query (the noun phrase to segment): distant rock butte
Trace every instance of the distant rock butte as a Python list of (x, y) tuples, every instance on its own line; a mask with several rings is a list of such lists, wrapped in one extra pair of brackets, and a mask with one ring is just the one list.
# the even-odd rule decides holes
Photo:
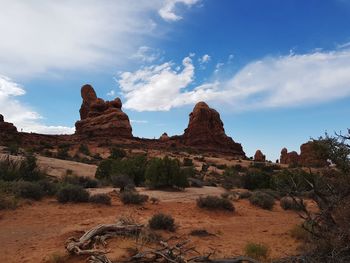
[(159, 140), (164, 141), (169, 141), (170, 138), (167, 133), (163, 133), (160, 137)]
[(308, 141), (310, 142), (305, 143), (300, 146), (300, 155), (296, 152), (294, 151), (290, 152), (285, 148), (282, 149), (280, 159), (280, 164), (296, 165), (308, 167), (323, 167), (328, 165), (328, 164), (327, 160), (322, 159), (317, 153), (316, 143), (312, 141)]
[(17, 133), (17, 129), (12, 123), (6, 122), (5, 123), (3, 115), (0, 114), (0, 133), (3, 134), (8, 135), (15, 134)]
[(97, 96), (92, 86), (87, 84), (82, 87), (81, 94), (83, 101), (80, 110), (80, 114), (81, 120), (76, 122), (75, 126), (77, 135), (92, 137), (97, 137), (101, 136), (105, 137), (128, 138), (132, 138), (132, 128), (128, 116), (121, 110), (122, 106), (121, 100), (118, 98), (112, 101), (105, 101)]
[(257, 150), (254, 156), (254, 161), (259, 162), (265, 162), (266, 160), (266, 156), (260, 151), (262, 150)]
[(246, 156), (242, 148), (241, 144), (234, 142), (231, 137), (228, 137), (225, 133), (224, 127), (223, 123), (220, 118), (220, 114), (216, 110), (211, 108), (204, 102), (200, 102), (195, 105), (193, 110), (189, 116), (189, 123), (182, 136), (180, 136), (180, 139), (184, 145), (195, 147), (199, 149), (212, 150), (219, 152), (225, 152), (243, 156)]

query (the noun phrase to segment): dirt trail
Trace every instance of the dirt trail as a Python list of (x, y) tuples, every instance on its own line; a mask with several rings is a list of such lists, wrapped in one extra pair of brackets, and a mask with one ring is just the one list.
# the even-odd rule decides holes
[[(215, 248), (217, 257), (241, 255), (247, 242), (260, 242), (269, 246), (271, 250), (270, 257), (278, 257), (292, 254), (296, 252), (298, 244), (288, 233), (292, 227), (300, 222), (299, 217), (293, 212), (282, 211), (277, 201), (273, 211), (267, 211), (251, 206), (247, 200), (235, 201), (236, 213), (207, 211), (197, 208), (194, 199), (203, 194), (220, 194), (220, 189), (207, 187), (178, 192), (143, 191), (151, 196), (156, 196), (162, 201), (157, 205), (147, 204), (143, 206), (125, 206), (114, 196), (112, 206), (102, 206), (91, 204), (70, 204), (62, 205), (53, 199), (48, 199), (38, 202), (28, 203), (13, 211), (0, 211), (0, 262), (5, 263), (17, 262), (26, 263), (32, 263), (45, 262), (48, 256), (54, 253), (65, 253), (64, 246), (65, 240), (72, 235), (80, 235), (85, 231), (98, 224), (115, 222), (120, 215), (131, 215), (139, 221), (146, 224), (149, 218), (158, 211), (173, 215), (178, 226), (176, 235), (188, 235), (192, 229), (204, 229), (216, 235), (204, 238), (190, 237), (200, 253), (210, 252)], [(109, 242), (109, 248), (114, 251), (126, 251), (125, 241), (121, 244), (116, 241)], [(85, 258), (73, 257), (67, 262), (76, 263), (85, 262)], [(128, 244), (134, 243), (130, 239)]]

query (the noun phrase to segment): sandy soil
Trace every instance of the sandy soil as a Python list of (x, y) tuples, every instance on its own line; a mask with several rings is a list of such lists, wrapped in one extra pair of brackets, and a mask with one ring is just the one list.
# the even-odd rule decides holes
[[(117, 197), (113, 197), (112, 206), (103, 206), (91, 204), (59, 204), (55, 199), (46, 199), (39, 202), (27, 203), (13, 211), (0, 211), (0, 254), (1, 262), (12, 262), (31, 263), (45, 262), (48, 257), (54, 253), (65, 254), (64, 245), (66, 239), (71, 236), (79, 236), (85, 231), (99, 224), (115, 222), (117, 218), (123, 215), (129, 215), (145, 224), (151, 216), (159, 211), (173, 215), (178, 226), (176, 236), (184, 235), (185, 239), (192, 229), (204, 229), (215, 235), (203, 238), (195, 237), (190, 237), (197, 250), (202, 253), (215, 251), (215, 257), (241, 255), (247, 242), (259, 242), (268, 245), (271, 249), (270, 254), (272, 258), (279, 257), (296, 253), (298, 242), (289, 236), (289, 230), (300, 221), (299, 217), (293, 212), (281, 210), (277, 201), (274, 210), (268, 211), (251, 206), (247, 200), (241, 200), (234, 203), (236, 209), (236, 213), (208, 211), (197, 208), (194, 199), (201, 195), (210, 194), (219, 194), (223, 191), (219, 188), (206, 187), (197, 189), (193, 188), (183, 192), (142, 191), (152, 196), (157, 196), (161, 201), (158, 205), (153, 205), (148, 203), (143, 206), (128, 206), (121, 204)], [(127, 248), (135, 245), (133, 240), (114, 240), (109, 243), (108, 247), (113, 251), (112, 258), (127, 253)], [(85, 258), (74, 257), (66, 261), (72, 263), (85, 262)], [(111, 191), (113, 189), (96, 189), (91, 192)]]

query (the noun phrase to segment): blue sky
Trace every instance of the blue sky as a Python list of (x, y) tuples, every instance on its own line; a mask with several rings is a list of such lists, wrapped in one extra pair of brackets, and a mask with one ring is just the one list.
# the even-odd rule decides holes
[(79, 119), (80, 87), (86, 83), (92, 84), (101, 98), (110, 99), (120, 96), (124, 104), (124, 110), (132, 121), (133, 135), (141, 137), (158, 138), (164, 131), (171, 135), (182, 134), (188, 123), (188, 115), (197, 101), (203, 100), (220, 112), (225, 125), (226, 133), (242, 144), (248, 156), (253, 155), (256, 149), (260, 149), (272, 160), (278, 158), (282, 147), (299, 151), (300, 144), (325, 132), (344, 131), (349, 127), (344, 121), (344, 116), (349, 116), (350, 88), (350, 0), (264, 0), (181, 0), (99, 1), (95, 0), (59, 1), (25, 1), (1, 0), (0, 31), (2, 35), (0, 43), (0, 112), (22, 130), (46, 133), (74, 133), (74, 122)]

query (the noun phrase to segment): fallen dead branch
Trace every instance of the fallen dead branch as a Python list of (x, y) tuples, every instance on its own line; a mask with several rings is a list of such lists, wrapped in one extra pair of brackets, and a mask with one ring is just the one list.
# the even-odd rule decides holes
[[(88, 263), (118, 263), (116, 262), (112, 262), (106, 255), (109, 251), (105, 250), (107, 243), (107, 239), (119, 236), (133, 236), (137, 237), (141, 232), (143, 225), (132, 223), (121, 220), (115, 224), (105, 224), (96, 226), (88, 231), (78, 239), (74, 238), (69, 238), (66, 243), (66, 249), (70, 254), (81, 255), (87, 255), (91, 256), (87, 260)], [(260, 263), (257, 261), (250, 258), (241, 256), (239, 257), (224, 259), (210, 259), (211, 254), (204, 256), (200, 255), (190, 243), (190, 240), (183, 240), (174, 244), (170, 244), (170, 240), (180, 239), (176, 237), (172, 237), (166, 241), (160, 241), (157, 248), (137, 252), (137, 253), (128, 259), (123, 261), (123, 263), (149, 263), (153, 262), (172, 263), (238, 263), (242, 262), (251, 263)], [(189, 255), (195, 253), (200, 256), (189, 258)], [(102, 245), (104, 249), (97, 249), (98, 245)]]

